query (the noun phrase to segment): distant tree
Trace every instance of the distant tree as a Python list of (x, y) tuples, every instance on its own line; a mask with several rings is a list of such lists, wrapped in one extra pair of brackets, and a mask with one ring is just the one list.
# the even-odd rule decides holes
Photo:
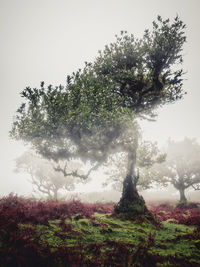
[(167, 156), (165, 162), (157, 166), (156, 169), (163, 177), (163, 182), (167, 183), (171, 183), (179, 192), (180, 196), (180, 203), (186, 203), (187, 201), (185, 194), (185, 189), (192, 187), (197, 190), (200, 186), (200, 144), (194, 139), (185, 138), (183, 141), (176, 142), (169, 139), (168, 145), (166, 150)]
[[(158, 16), (157, 22), (153, 22), (153, 31), (146, 30), (142, 39), (135, 39), (133, 35), (129, 35), (125, 32), (121, 32), (121, 36), (117, 36), (115, 42), (106, 46), (93, 63), (86, 63), (84, 69), (78, 71), (67, 77), (67, 86), (59, 86), (54, 88), (50, 85), (46, 88), (42, 81), (40, 89), (27, 87), (21, 94), (26, 100), (18, 110), (11, 133), (12, 138), (20, 139), (31, 143), (35, 150), (45, 157), (56, 161), (77, 158), (81, 158), (84, 162), (89, 161), (93, 164), (90, 171), (83, 177), (86, 178), (90, 172), (106, 161), (109, 155), (121, 151), (126, 152), (128, 161), (126, 175), (123, 185), (122, 197), (115, 210), (117, 214), (122, 213), (132, 217), (138, 214), (148, 213), (143, 198), (139, 196), (135, 184), (136, 175), (135, 170), (137, 143), (137, 135), (135, 131), (135, 142), (129, 143), (123, 138), (127, 129), (131, 129), (137, 117), (151, 120), (156, 117), (155, 109), (165, 104), (174, 102), (183, 97), (182, 82), (183, 69), (178, 70), (173, 66), (177, 63), (182, 63), (182, 47), (186, 39), (184, 32), (185, 25), (177, 16), (172, 23)], [(80, 176), (77, 171), (76, 176)]]
[[(54, 200), (58, 199), (58, 194), (60, 190), (64, 190), (69, 191), (74, 190), (76, 183), (80, 181), (74, 179), (73, 175), (66, 177), (60, 172), (56, 171), (54, 165), (50, 161), (38, 156), (38, 155), (29, 151), (24, 153), (16, 159), (16, 167), (15, 172), (19, 172), (23, 171), (29, 174), (31, 178), (30, 180), (34, 187), (34, 191), (38, 196), (38, 193), (46, 196), (50, 199), (54, 199)], [(80, 168), (81, 164), (75, 163), (70, 162), (70, 165), (66, 167), (73, 173), (73, 169)]]
[[(135, 164), (136, 172), (136, 178), (133, 180), (136, 184), (138, 190), (145, 190), (151, 188), (153, 184), (157, 183), (158, 184), (162, 183), (163, 178), (161, 174), (152, 167), (157, 163), (158, 164), (164, 162), (165, 158), (166, 158), (166, 154), (160, 152), (157, 146), (156, 142), (146, 141), (142, 140), (142, 135), (140, 134), (138, 142), (138, 147), (136, 153), (136, 160)], [(104, 184), (105, 186), (112, 183), (115, 190), (121, 191), (123, 187), (123, 178), (126, 174), (127, 164), (128, 164), (127, 153), (121, 152), (110, 156), (109, 161), (104, 165), (109, 167), (109, 170), (104, 172), (108, 175), (108, 178)], [(129, 134), (129, 141), (133, 133), (132, 130)], [(126, 134), (129, 132), (127, 130)]]

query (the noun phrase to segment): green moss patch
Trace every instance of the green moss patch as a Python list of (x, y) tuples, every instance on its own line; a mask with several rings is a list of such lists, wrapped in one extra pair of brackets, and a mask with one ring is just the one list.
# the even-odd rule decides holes
[[(81, 217), (78, 221), (74, 215), (71, 221), (68, 219), (63, 221), (59, 220), (53, 220), (49, 221), (49, 225), (38, 225), (34, 226), (26, 225), (20, 225), (20, 228), (34, 227), (35, 231), (35, 238), (39, 238), (40, 245), (44, 247), (49, 246), (52, 251), (58, 251), (62, 247), (74, 248), (83, 257), (91, 262), (95, 259), (100, 262), (104, 262), (109, 259), (109, 255), (113, 255), (112, 257), (117, 258), (116, 253), (120, 253), (120, 247), (127, 255), (127, 266), (142, 266), (141, 255), (154, 259), (158, 263), (158, 267), (162, 262), (163, 266), (172, 266), (167, 264), (168, 261), (174, 262), (175, 266), (181, 266), (182, 262), (183, 262), (197, 266), (200, 264), (200, 254), (199, 252), (200, 240), (193, 240), (191, 237), (195, 227), (191, 226), (179, 225), (170, 220), (161, 223), (161, 227), (157, 227), (149, 223), (135, 223), (132, 221), (115, 218), (107, 214), (100, 214), (96, 213), (91, 219)], [(138, 264), (139, 265), (134, 265), (134, 261)]]

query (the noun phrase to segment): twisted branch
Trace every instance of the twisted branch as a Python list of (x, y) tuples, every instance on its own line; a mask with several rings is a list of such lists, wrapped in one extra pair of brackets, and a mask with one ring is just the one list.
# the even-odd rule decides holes
[(56, 167), (53, 168), (57, 171), (58, 171), (62, 172), (65, 177), (70, 176), (78, 177), (79, 178), (83, 179), (87, 179), (91, 172), (97, 169), (97, 168), (103, 163), (99, 162), (97, 164), (90, 168), (88, 172), (86, 173), (88, 174), (79, 174), (77, 170), (73, 171), (69, 173), (67, 173), (66, 168), (67, 168), (67, 164), (65, 164), (64, 168), (60, 167), (60, 165), (59, 165)]

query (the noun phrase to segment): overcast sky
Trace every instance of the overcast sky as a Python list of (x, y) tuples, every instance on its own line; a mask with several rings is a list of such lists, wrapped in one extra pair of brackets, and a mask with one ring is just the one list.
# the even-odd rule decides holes
[(178, 14), (187, 26), (187, 43), (184, 48), (184, 61), (183, 68), (188, 72), (185, 76), (184, 87), (188, 93), (182, 101), (166, 107), (161, 110), (156, 122), (146, 122), (142, 124), (145, 138), (159, 141), (162, 146), (169, 136), (178, 141), (186, 136), (200, 138), (200, 99), (199, 76), (200, 48), (200, 20), (199, 16), (200, 0), (80, 0), (0, 0), (0, 119), (1, 123), (0, 138), (1, 153), (0, 158), (1, 169), (0, 184), (0, 196), (13, 192), (20, 194), (28, 194), (31, 190), (31, 186), (26, 180), (27, 175), (17, 175), (13, 173), (14, 165), (14, 159), (24, 151), (22, 144), (10, 140), (8, 135), (15, 112), (21, 102), (20, 93), (26, 86), (39, 87), (41, 80), (54, 85), (65, 84), (66, 76), (84, 65), (84, 61), (92, 61), (100, 50), (107, 44), (114, 40), (114, 36), (122, 30), (126, 30), (140, 38), (146, 28), (151, 28), (152, 22), (159, 14), (163, 17), (172, 19)]

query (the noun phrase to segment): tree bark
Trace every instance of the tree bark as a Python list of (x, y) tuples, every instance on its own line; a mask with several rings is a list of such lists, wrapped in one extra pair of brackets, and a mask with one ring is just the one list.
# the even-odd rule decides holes
[(58, 196), (58, 188), (56, 187), (52, 190), (53, 192), (53, 200), (56, 200), (57, 202)]
[(54, 200), (57, 200), (57, 190), (55, 190), (54, 193)]
[(144, 215), (149, 214), (148, 210), (147, 209), (143, 198), (138, 194), (136, 186), (138, 178), (135, 174), (136, 153), (135, 150), (132, 150), (128, 152), (128, 157), (127, 174), (124, 180), (123, 185), (123, 189), (122, 196), (119, 202), (115, 207), (115, 214), (122, 214), (125, 218), (130, 219), (135, 219), (137, 215)]
[(180, 201), (178, 202), (182, 203), (186, 203), (187, 201), (185, 194), (185, 188), (179, 188), (178, 191), (179, 189), (180, 197)]

